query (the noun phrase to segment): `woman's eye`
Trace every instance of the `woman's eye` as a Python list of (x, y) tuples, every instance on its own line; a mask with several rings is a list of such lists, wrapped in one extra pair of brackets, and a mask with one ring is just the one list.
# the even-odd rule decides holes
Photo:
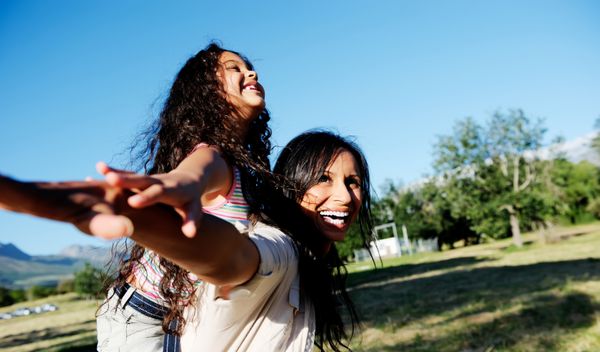
[(226, 69), (231, 71), (240, 72), (240, 68), (237, 66), (227, 66)]
[(361, 186), (360, 180), (353, 178), (351, 178), (347, 180), (347, 184), (352, 188), (360, 188)]
[(329, 177), (327, 175), (323, 175), (319, 177), (318, 182), (318, 183), (322, 183), (327, 182), (329, 181)]

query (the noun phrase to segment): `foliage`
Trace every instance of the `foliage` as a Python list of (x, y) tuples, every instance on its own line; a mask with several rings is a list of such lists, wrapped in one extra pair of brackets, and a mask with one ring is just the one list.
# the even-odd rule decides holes
[(27, 300), (27, 296), (25, 290), (21, 289), (14, 289), (10, 291), (10, 296), (13, 298), (14, 302), (15, 303), (22, 302)]
[(353, 223), (346, 234), (345, 239), (342, 241), (336, 242), (335, 245), (341, 258), (345, 261), (351, 261), (354, 257), (354, 250), (357, 249), (363, 248), (362, 241), (360, 234), (360, 228), (358, 224)]
[(15, 302), (14, 298), (10, 295), (10, 290), (6, 288), (2, 287), (0, 287), (0, 307), (5, 306), (11, 305)]
[(26, 292), (27, 301), (28, 300), (34, 300), (47, 297), (53, 295), (57, 294), (56, 288), (43, 286), (34, 285), (34, 286), (29, 287)]
[(567, 217), (570, 223), (574, 224), (586, 216), (586, 214), (591, 212), (600, 215), (596, 210), (598, 206), (598, 198), (600, 195), (600, 172), (597, 167), (585, 161), (580, 162), (576, 164), (563, 160), (557, 160), (552, 175), (554, 182), (561, 190), (559, 195), (561, 207), (559, 211), (560, 215)]
[(57, 284), (57, 285), (56, 289), (59, 294), (74, 292), (74, 279), (66, 279), (61, 281)]
[(85, 263), (85, 267), (76, 273), (75, 272), (74, 284), (74, 288), (75, 292), (83, 296), (92, 297), (99, 293), (102, 289), (105, 275), (101, 270), (93, 266), (89, 263)]
[(546, 130), (541, 119), (532, 120), (520, 110), (512, 110), (505, 113), (498, 110), (483, 126), (470, 117), (459, 121), (454, 125), (453, 134), (439, 137), (434, 149), (435, 158), (434, 167), (443, 185), (450, 202), (454, 203), (451, 214), (455, 219), (464, 218), (473, 232), (496, 238), (505, 237), (509, 228), (516, 246), (521, 246), (521, 226), (545, 220), (551, 213), (544, 210), (554, 201), (542, 189), (552, 182), (547, 176), (549, 164), (539, 159), (535, 152), (541, 148)]
[[(512, 235), (517, 246), (521, 243), (519, 239), (521, 230), (550, 228), (556, 223), (579, 223), (600, 217), (600, 170), (589, 162), (571, 163), (554, 149), (563, 141), (557, 137), (549, 147), (543, 143), (546, 132), (542, 119), (531, 119), (520, 110), (512, 110), (507, 112), (497, 111), (483, 125), (469, 117), (456, 122), (450, 135), (439, 136), (434, 148), (435, 161), (433, 165), (435, 175), (418, 184), (407, 187), (387, 181), (382, 190), (383, 196), (372, 204), (375, 224), (382, 224), (394, 221), (398, 227), (406, 225), (410, 238), (436, 238), (441, 249), (443, 245), (453, 249), (456, 241), (463, 241), (465, 245), (478, 243), (482, 239), (499, 239)], [(351, 228), (345, 241), (336, 245), (343, 257), (352, 258), (352, 250), (359, 248), (361, 244), (356, 229)], [(594, 141), (600, 153), (600, 133)], [(541, 158), (541, 149), (545, 150), (547, 157)], [(600, 117), (596, 127), (600, 130)]]

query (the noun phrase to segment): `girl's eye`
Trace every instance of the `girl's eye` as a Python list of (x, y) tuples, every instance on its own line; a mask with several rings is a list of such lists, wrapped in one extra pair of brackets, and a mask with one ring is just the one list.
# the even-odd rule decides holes
[(232, 71), (239, 72), (241, 71), (239, 67), (234, 65), (230, 66), (226, 66), (226, 69)]

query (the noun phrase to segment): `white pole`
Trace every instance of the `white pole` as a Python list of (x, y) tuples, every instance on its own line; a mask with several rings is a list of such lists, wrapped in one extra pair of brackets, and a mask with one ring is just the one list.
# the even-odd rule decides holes
[(412, 247), (408, 237), (407, 229), (405, 225), (403, 223), (402, 228), (403, 236), (405, 243), (407, 246), (410, 254), (412, 254)]

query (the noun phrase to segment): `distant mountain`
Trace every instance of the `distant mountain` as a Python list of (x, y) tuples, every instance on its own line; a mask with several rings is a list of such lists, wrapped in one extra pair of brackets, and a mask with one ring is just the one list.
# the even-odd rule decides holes
[(597, 133), (598, 132), (592, 132), (574, 139), (539, 150), (536, 154), (543, 159), (549, 159), (561, 154), (570, 161), (576, 163), (583, 161), (589, 162), (597, 166), (600, 166), (600, 155), (592, 146), (592, 142)]
[(0, 244), (0, 286), (9, 287), (26, 287), (34, 285), (44, 285), (51, 286), (56, 285), (59, 281), (72, 278), (74, 273), (82, 268), (86, 262), (90, 262), (92, 265), (103, 268), (108, 261), (111, 254), (111, 249), (107, 247), (81, 246), (77, 245), (70, 246), (64, 249), (57, 255), (31, 256), (24, 252), (14, 245), (10, 244)]
[(22, 251), (17, 247), (11, 243), (7, 243), (7, 244), (0, 243), (0, 256), (6, 257), (19, 260), (27, 260), (31, 259), (31, 256)]
[(111, 252), (110, 248), (106, 247), (100, 247), (88, 245), (87, 246), (79, 245), (72, 245), (65, 248), (59, 252), (59, 256), (68, 257), (68, 258), (85, 259), (92, 263), (105, 264), (108, 260), (110, 258)]

